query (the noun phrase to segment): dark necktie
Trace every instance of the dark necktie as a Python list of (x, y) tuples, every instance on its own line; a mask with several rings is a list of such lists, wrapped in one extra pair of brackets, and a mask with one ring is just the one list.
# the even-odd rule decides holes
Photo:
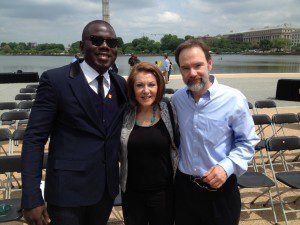
[(103, 77), (104, 76), (100, 75), (96, 78), (98, 82), (98, 94), (101, 99), (104, 99), (105, 96), (104, 95), (103, 81)]

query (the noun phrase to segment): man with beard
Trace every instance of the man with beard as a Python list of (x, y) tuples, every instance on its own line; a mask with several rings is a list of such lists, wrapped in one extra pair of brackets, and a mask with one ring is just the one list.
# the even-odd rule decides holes
[(240, 196), (237, 184), (237, 178), (247, 170), (247, 163), (252, 159), (254, 152), (253, 146), (258, 142), (253, 121), (248, 106), (247, 101), (243, 94), (235, 89), (219, 84), (214, 76), (209, 74), (212, 68), (212, 60), (207, 46), (198, 39), (190, 39), (178, 46), (174, 56), (181, 72), (183, 80), (187, 86), (174, 94), (172, 100), (177, 112), (181, 136), (180, 153), (180, 159), (175, 181), (175, 225), (192, 225), (196, 224), (211, 225), (236, 225), (239, 221), (241, 206)]
[[(78, 60), (71, 64), (44, 72), (41, 77), (36, 99), (32, 109), (27, 129), (25, 133), (22, 152), (22, 205), (24, 218), (31, 224), (48, 224), (51, 220), (51, 225), (103, 225), (107, 223), (115, 198), (119, 191), (118, 160), (118, 152), (120, 148), (120, 136), (123, 113), (127, 100), (125, 79), (109, 70), (117, 56), (117, 41), (115, 32), (111, 25), (101, 20), (96, 20), (87, 24), (82, 33), (82, 40), (79, 45), (84, 56), (84, 61)], [(41, 183), (44, 147), (50, 135), (50, 138), (45, 187), (45, 199), (47, 203), (47, 211), (40, 188)]]

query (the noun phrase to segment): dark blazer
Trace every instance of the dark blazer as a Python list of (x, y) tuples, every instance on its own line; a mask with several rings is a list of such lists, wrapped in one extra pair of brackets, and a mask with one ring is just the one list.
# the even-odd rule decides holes
[(119, 177), (118, 154), (120, 147), (120, 136), (123, 114), (127, 100), (126, 93), (126, 83), (124, 78), (110, 72), (111, 81), (114, 85), (121, 101), (112, 122), (107, 130), (102, 127), (95, 105), (87, 89), (88, 85), (78, 61), (69, 65), (44, 72), (41, 77), (35, 102), (33, 106), (24, 138), (22, 153), (22, 207), (27, 209), (36, 207), (44, 204), (39, 186), (40, 184), (44, 146), (50, 136), (49, 152), (46, 176), (45, 200), (54, 205), (66, 207), (91, 205), (100, 201), (104, 191), (106, 182), (109, 194), (113, 199), (118, 193), (118, 181)]

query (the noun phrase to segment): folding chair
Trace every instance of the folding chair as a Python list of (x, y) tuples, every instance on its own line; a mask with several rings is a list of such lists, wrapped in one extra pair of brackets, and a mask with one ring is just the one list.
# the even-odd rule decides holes
[(247, 104), (248, 102), (248, 106), (249, 110), (251, 110), (253, 115), (254, 114), (255, 114), (254, 108), (252, 103), (248, 101)]
[(256, 113), (259, 114), (258, 109), (270, 108), (274, 108), (277, 114), (278, 112), (277, 107), (275, 102), (271, 100), (262, 100), (258, 101), (255, 101), (255, 105)]
[(32, 101), (21, 101), (21, 103), (20, 101), (18, 105), (17, 103), (17, 107), (18, 109), (29, 110), (32, 108), (34, 102)]
[(279, 129), (277, 131), (276, 129), (276, 133), (279, 137), (279, 131), (281, 131), (283, 136), (286, 136), (285, 127), (288, 124), (295, 124), (299, 125), (299, 119), (297, 115), (293, 113), (286, 113), (282, 114), (275, 114), (272, 116), (272, 120), (275, 125), (279, 125)]
[(174, 89), (170, 88), (166, 88), (165, 90), (165, 94), (174, 94), (175, 93)]
[[(256, 127), (256, 133), (260, 138), (261, 139), (259, 143), (255, 146), (255, 150), (261, 152), (263, 148), (264, 150), (266, 147), (266, 139), (270, 137), (274, 136), (274, 129), (272, 125), (272, 121), (270, 117), (268, 115), (264, 114), (254, 114), (256, 115), (252, 115), (253, 120)], [(254, 156), (253, 161), (254, 170), (257, 172), (258, 170), (256, 161)], [(267, 135), (268, 132), (271, 135)]]
[[(274, 129), (276, 133), (276, 136), (287, 136), (287, 131), (288, 126), (292, 126), (294, 125), (296, 129), (299, 129), (300, 127), (299, 120), (297, 115), (293, 113), (285, 113), (283, 114), (275, 114), (272, 116), (272, 120), (274, 125)], [(287, 164), (285, 165), (291, 164), (300, 163), (300, 162), (297, 162), (300, 156), (300, 154), (297, 154), (297, 155), (295, 158), (288, 162), (289, 161), (284, 162)], [(275, 126), (276, 125), (280, 127), (277, 130)], [(282, 151), (280, 152), (284, 153), (287, 151)], [(293, 135), (291, 132), (288, 135)], [(296, 132), (295, 135), (297, 134)], [(276, 159), (275, 157), (274, 160)], [(281, 134), (280, 132), (281, 130)]]
[(0, 110), (9, 110), (16, 109), (17, 107), (17, 103), (15, 102), (0, 102)]
[(18, 94), (15, 96), (15, 100), (23, 101), (26, 100), (33, 100), (34, 99), (32, 95), (34, 94)]
[(36, 89), (32, 88), (21, 88), (19, 92), (22, 93), (36, 93)]
[[(17, 108), (17, 103), (15, 102), (0, 102), (0, 110), (4, 110), (3, 111), (2, 113), (6, 111), (12, 110)], [(3, 125), (9, 125), (9, 126), (13, 124), (14, 123), (16, 122), (14, 121), (6, 121), (1, 124)]]
[(14, 148), (17, 146), (19, 146), (19, 142), (24, 140), (25, 129), (17, 129), (12, 133), (11, 138), (11, 140), (10, 145), (11, 143), (10, 150), (10, 154), (13, 154), (14, 152)]
[[(280, 204), (284, 217), (285, 223), (288, 224), (287, 217), (288, 213), (300, 212), (300, 209), (285, 209), (286, 204), (295, 203), (300, 199), (300, 195), (297, 195), (294, 201), (287, 202), (282, 199), (282, 194), (286, 193), (292, 190), (295, 191), (299, 191), (300, 187), (300, 171), (293, 171), (275, 172), (273, 164), (270, 156), (270, 152), (274, 151), (287, 150), (293, 151), (294, 150), (300, 149), (300, 138), (295, 136), (282, 136), (278, 137), (274, 137), (267, 140), (267, 155), (269, 160), (273, 178), (275, 182), (276, 190), (277, 194), (272, 198), (279, 197)], [(281, 193), (278, 185), (278, 181), (284, 185), (285, 189)]]
[[(276, 225), (278, 224), (278, 222), (277, 217), (271, 192), (271, 188), (275, 186), (275, 184), (270, 178), (266, 176), (266, 169), (264, 161), (264, 157), (262, 152), (260, 148), (260, 155), (262, 162), (263, 169), (263, 173), (257, 172), (259, 171), (252, 172), (248, 171), (238, 178), (237, 181), (238, 185), (240, 189), (255, 189), (255, 191), (258, 191), (258, 195), (255, 198), (248, 202), (244, 202), (242, 201), (242, 204), (245, 205), (249, 204), (250, 206), (254, 206), (254, 205), (258, 199), (268, 193), (268, 201), (263, 204), (259, 207), (253, 208), (244, 208), (240, 211), (264, 211), (271, 210), (273, 213), (274, 221)], [(270, 200), (271, 206), (272, 207), (268, 207), (267, 203), (269, 202)], [(262, 192), (261, 189), (265, 189)], [(242, 196), (241, 199), (242, 200)]]
[[(7, 128), (0, 128), (0, 148), (6, 156), (7, 155), (10, 153), (10, 145), (11, 135), (11, 131)], [(7, 147), (5, 150), (4, 145), (8, 146)], [(1, 151), (0, 154), (1, 156)]]
[(14, 111), (5, 112), (1, 115), (0, 119), (1, 120), (0, 123), (1, 126), (3, 122), (7, 121), (11, 121), (15, 120), (16, 121), (16, 125), (15, 129), (19, 128), (18, 127), (18, 123), (20, 120), (24, 120), (29, 118), (29, 113), (25, 111), (19, 111), (14, 110)]
[(38, 89), (36, 88), (40, 85), (36, 84), (29, 84), (31, 85), (27, 85), (26, 88), (31, 88)]

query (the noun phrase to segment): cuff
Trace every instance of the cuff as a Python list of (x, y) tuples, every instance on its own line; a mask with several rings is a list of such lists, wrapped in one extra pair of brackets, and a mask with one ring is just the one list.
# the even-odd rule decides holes
[(225, 158), (225, 159), (218, 163), (218, 165), (219, 165), (224, 169), (227, 174), (227, 178), (228, 177), (233, 174), (234, 174), (235, 170), (235, 168), (234, 164), (229, 158)]

